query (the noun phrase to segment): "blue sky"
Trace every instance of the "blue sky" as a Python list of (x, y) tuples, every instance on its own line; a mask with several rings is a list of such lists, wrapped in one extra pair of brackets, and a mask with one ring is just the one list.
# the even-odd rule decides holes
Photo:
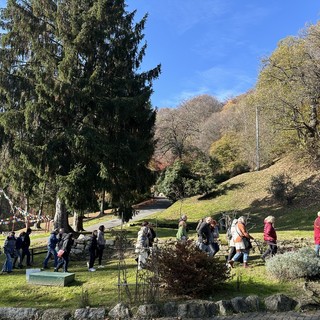
[[(154, 93), (152, 97), (152, 104), (156, 107), (175, 107), (183, 101), (200, 94), (211, 94), (221, 101), (238, 95), (247, 91), (255, 85), (262, 58), (271, 54), (277, 45), (278, 41), (290, 35), (297, 35), (308, 23), (315, 24), (320, 18), (320, 1), (316, 0), (127, 0), (128, 10), (137, 10), (136, 18), (140, 19), (145, 13), (149, 14), (144, 36), (148, 46), (143, 66), (144, 70), (151, 69), (161, 62), (162, 66), (162, 74), (154, 83)], [(0, 7), (6, 6), (6, 1), (0, 0)]]
[(184, 100), (200, 94), (210, 94), (222, 101), (238, 95), (247, 91), (255, 85), (263, 57), (270, 55), (277, 46), (278, 41), (290, 35), (296, 36), (307, 24), (315, 24), (320, 19), (320, 1), (313, 0), (145, 0), (127, 0), (128, 10), (137, 9), (137, 18), (141, 18), (145, 13), (149, 14), (145, 32), (145, 39), (148, 45), (143, 68), (149, 69), (161, 62), (163, 71), (159, 79), (154, 82), (154, 93), (152, 97), (152, 104), (156, 107), (175, 107)]

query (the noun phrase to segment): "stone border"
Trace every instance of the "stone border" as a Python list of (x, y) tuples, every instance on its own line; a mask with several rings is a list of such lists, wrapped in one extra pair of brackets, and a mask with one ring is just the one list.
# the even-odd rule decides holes
[(261, 311), (276, 312), (284, 312), (291, 311), (297, 308), (301, 310), (310, 309), (320, 309), (319, 304), (307, 302), (301, 302), (281, 294), (276, 294), (265, 298), (262, 302), (258, 296), (254, 295), (246, 297), (236, 297), (230, 300), (222, 300), (214, 302), (203, 300), (193, 300), (180, 303), (176, 302), (169, 302), (162, 304), (148, 304), (140, 305), (134, 315), (129, 306), (123, 303), (118, 304), (108, 312), (105, 308), (86, 308), (73, 310), (63, 309), (49, 309), (45, 310), (33, 308), (0, 308), (0, 319), (5, 320), (81, 320), (86, 319), (91, 320), (120, 319), (137, 319), (176, 318), (180, 319), (191, 318), (209, 318), (220, 315), (229, 315), (237, 313), (257, 312)]

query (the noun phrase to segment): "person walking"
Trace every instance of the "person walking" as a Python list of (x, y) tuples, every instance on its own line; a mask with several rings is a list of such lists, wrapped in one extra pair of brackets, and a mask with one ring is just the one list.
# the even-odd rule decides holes
[(138, 255), (138, 257), (136, 260), (138, 263), (138, 270), (142, 270), (143, 269), (145, 264), (148, 257), (149, 251), (148, 229), (148, 222), (144, 221), (138, 233), (137, 240), (135, 247), (135, 253), (139, 254)]
[(72, 233), (68, 233), (62, 238), (64, 239), (62, 245), (61, 249), (59, 250), (61, 254), (61, 256), (60, 256), (56, 267), (54, 270), (56, 273), (62, 266), (63, 268), (63, 272), (68, 272), (69, 260), (70, 252), (74, 241), (73, 239), (73, 235)]
[(26, 256), (26, 262), (27, 266), (31, 266), (31, 257), (30, 250), (29, 250), (31, 242), (30, 237), (31, 232), (32, 232), (31, 228), (27, 228), (27, 229), (24, 236), (22, 244), (21, 265), (22, 264), (23, 264), (24, 257)]
[(272, 256), (276, 254), (277, 252), (277, 236), (275, 228), (274, 229), (275, 217), (273, 216), (269, 216), (264, 219), (264, 241), (267, 243), (268, 247), (267, 249), (261, 257), (262, 260), (265, 261), (266, 257), (270, 255)]
[(210, 242), (214, 251), (213, 250), (212, 256), (213, 256), (220, 250), (219, 243), (219, 226), (216, 220), (212, 219), (210, 226), (211, 230), (211, 237)]
[(213, 242), (213, 237), (211, 228), (211, 224), (213, 220), (211, 217), (207, 217), (201, 224), (198, 230), (198, 244), (201, 251), (207, 252), (209, 256), (213, 256), (215, 252), (215, 251), (212, 244)]
[(88, 271), (91, 272), (93, 272), (97, 270), (93, 267), (94, 265), (95, 260), (97, 256), (97, 249), (98, 245), (97, 236), (98, 232), (95, 229), (92, 233), (90, 240), (88, 250), (89, 248), (90, 257), (88, 265)]
[(230, 228), (227, 233), (227, 238), (229, 247), (228, 258), (227, 256), (227, 261), (230, 261), (236, 253), (236, 251), (234, 239), (237, 237), (236, 226), (238, 222), (238, 219), (234, 218), (232, 222)]
[(243, 267), (248, 268), (248, 260), (249, 256), (250, 248), (246, 248), (244, 241), (244, 238), (250, 239), (254, 239), (248, 232), (246, 228), (246, 217), (242, 216), (238, 218), (238, 221), (236, 225), (236, 232), (234, 240), (235, 243), (236, 253), (232, 259), (228, 261), (228, 263), (232, 268), (234, 264), (234, 262), (239, 260), (241, 256), (242, 253), (243, 255)]
[(16, 239), (16, 247), (15, 256), (13, 262), (13, 269), (16, 268), (16, 264), (18, 261), (18, 268), (22, 268), (21, 256), (22, 254), (22, 245), (25, 234), (25, 232), (21, 232), (17, 238)]
[(97, 237), (97, 250), (98, 264), (98, 268), (102, 268), (104, 267), (102, 264), (103, 253), (106, 245), (106, 242), (104, 233), (105, 229), (104, 225), (100, 225), (98, 230)]
[(317, 217), (314, 222), (314, 233), (315, 251), (317, 256), (319, 257), (320, 255), (320, 210), (317, 214)]
[(7, 273), (11, 273), (13, 268), (12, 258), (13, 259), (15, 254), (15, 250), (16, 244), (15, 232), (10, 232), (5, 241), (4, 244), (3, 249), (4, 247), (4, 253), (6, 257), (2, 269), (2, 273), (7, 272)]
[(48, 265), (49, 259), (50, 259), (52, 255), (54, 259), (54, 268), (57, 266), (58, 260), (56, 248), (58, 241), (57, 234), (58, 234), (57, 230), (53, 230), (55, 231), (52, 231), (48, 239), (47, 250), (48, 250), (47, 253), (46, 257), (43, 263), (43, 267), (44, 269), (48, 269), (49, 268)]
[(178, 226), (178, 230), (176, 235), (176, 239), (179, 241), (186, 241), (188, 239), (187, 230), (187, 215), (182, 215), (180, 220), (179, 221)]

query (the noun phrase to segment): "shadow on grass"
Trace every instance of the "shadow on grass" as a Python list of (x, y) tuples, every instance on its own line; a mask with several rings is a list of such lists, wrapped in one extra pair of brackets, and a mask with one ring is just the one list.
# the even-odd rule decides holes
[(204, 200), (210, 200), (222, 195), (225, 195), (228, 191), (235, 190), (241, 188), (242, 188), (246, 185), (243, 183), (240, 183), (236, 184), (226, 184), (222, 186), (221, 186), (216, 190), (213, 191), (198, 198), (199, 201)]

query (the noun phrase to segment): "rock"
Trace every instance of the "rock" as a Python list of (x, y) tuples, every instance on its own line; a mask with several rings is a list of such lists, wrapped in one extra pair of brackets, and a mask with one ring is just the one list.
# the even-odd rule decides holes
[(32, 320), (41, 319), (42, 314), (43, 312), (35, 308), (0, 308), (0, 319), (3, 320), (13, 320), (17, 319), (22, 320)]
[(242, 297), (236, 297), (232, 299), (230, 301), (232, 305), (233, 309), (236, 313), (244, 313), (250, 311), (248, 304), (246, 303), (244, 298)]
[(81, 309), (76, 309), (75, 311), (74, 318), (77, 320), (104, 320), (105, 318), (106, 313), (104, 308), (83, 308)]
[(216, 304), (220, 314), (223, 315), (228, 315), (233, 313), (233, 308), (231, 302), (227, 300), (219, 300), (221, 301), (217, 301)]
[(164, 304), (163, 309), (164, 316), (169, 317), (176, 317), (178, 313), (178, 305), (174, 302), (168, 302)]
[(297, 305), (297, 301), (286, 296), (282, 294), (278, 294), (267, 297), (264, 301), (265, 305), (265, 306), (268, 311), (289, 311), (294, 309)]
[(205, 304), (206, 303), (198, 302), (191, 302), (187, 303), (178, 305), (178, 312), (177, 316), (183, 319), (186, 318), (203, 318), (207, 317), (207, 310)]
[(160, 307), (156, 304), (148, 304), (144, 305), (140, 305), (136, 314), (135, 318), (140, 319), (149, 319), (158, 318), (162, 316)]
[(69, 320), (74, 319), (72, 314), (71, 311), (64, 309), (49, 309), (44, 311), (41, 318), (41, 319), (46, 320)]
[(122, 319), (120, 320), (131, 319), (132, 317), (132, 313), (128, 306), (127, 305), (122, 303), (118, 303), (113, 309), (112, 308), (108, 314), (108, 316), (112, 319)]
[(254, 312), (255, 311), (259, 311), (260, 309), (260, 301), (258, 296), (257, 295), (253, 295), (245, 298), (245, 302), (246, 302), (248, 306), (250, 311)]

